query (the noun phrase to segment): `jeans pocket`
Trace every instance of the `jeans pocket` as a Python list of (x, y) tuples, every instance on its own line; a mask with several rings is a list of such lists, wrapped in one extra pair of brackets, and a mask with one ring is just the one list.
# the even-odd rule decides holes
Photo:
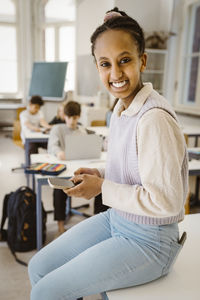
[(165, 275), (170, 272), (177, 258), (177, 257), (183, 246), (177, 242), (172, 242), (171, 244), (171, 248), (168, 261), (165, 267), (164, 267), (162, 275)]

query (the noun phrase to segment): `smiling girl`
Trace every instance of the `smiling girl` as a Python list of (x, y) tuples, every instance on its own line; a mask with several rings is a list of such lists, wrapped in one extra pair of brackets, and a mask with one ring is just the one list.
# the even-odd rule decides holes
[(106, 291), (143, 284), (163, 276), (168, 273), (180, 249), (178, 224), (184, 217), (184, 205), (187, 192), (188, 169), (187, 152), (183, 135), (179, 127), (176, 116), (172, 108), (166, 100), (154, 90), (151, 83), (142, 83), (141, 74), (145, 69), (147, 57), (144, 51), (145, 47), (143, 31), (137, 22), (125, 13), (116, 8), (106, 13), (103, 24), (95, 30), (91, 38), (92, 51), (101, 80), (109, 92), (119, 99), (114, 109), (111, 119), (108, 147), (107, 161), (105, 170), (80, 168), (76, 172), (72, 180), (79, 184), (65, 192), (69, 195), (89, 199), (102, 192), (103, 203), (111, 208), (106, 211), (79, 223), (43, 249), (32, 258), (29, 265), (29, 273), (32, 285), (31, 299), (51, 300), (62, 299), (72, 300), (83, 296), (100, 293), (107, 300)]

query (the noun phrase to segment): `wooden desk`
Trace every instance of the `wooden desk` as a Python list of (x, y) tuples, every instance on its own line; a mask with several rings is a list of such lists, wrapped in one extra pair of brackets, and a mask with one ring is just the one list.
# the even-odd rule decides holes
[[(58, 177), (66, 178), (70, 178), (74, 175), (74, 171), (78, 169), (79, 167), (96, 168), (100, 168), (105, 167), (106, 152), (102, 152), (102, 155), (100, 159), (86, 160), (63, 161), (59, 161), (55, 156), (47, 154), (32, 154), (31, 157), (31, 163), (41, 162), (48, 163), (61, 163), (66, 164), (67, 168), (65, 171), (58, 175)], [(47, 179), (51, 176), (44, 176), (40, 175), (36, 174), (38, 175), (34, 175), (36, 183), (36, 218), (37, 240), (37, 250), (41, 249), (42, 245), (42, 209), (41, 205), (42, 199), (41, 200), (42, 191), (42, 189), (41, 191), (43, 185), (48, 185)]]
[(29, 166), (30, 165), (30, 161), (29, 150), (30, 143), (44, 143), (48, 142), (49, 136), (49, 134), (45, 134), (41, 132), (34, 132), (28, 129), (27, 128), (24, 132), (25, 138), (25, 166)]
[(131, 300), (135, 299), (144, 300), (167, 300), (171, 299), (172, 300), (176, 299), (187, 300), (189, 299), (194, 300), (198, 300), (200, 297), (199, 278), (200, 262), (199, 256), (200, 250), (200, 232), (199, 228), (200, 220), (200, 214), (195, 214), (191, 215), (186, 215), (183, 222), (179, 223), (180, 233), (181, 235), (185, 230), (187, 233), (187, 238), (185, 243), (170, 274), (164, 277), (154, 281), (147, 284), (142, 285), (130, 288), (123, 289), (107, 292), (108, 300)]

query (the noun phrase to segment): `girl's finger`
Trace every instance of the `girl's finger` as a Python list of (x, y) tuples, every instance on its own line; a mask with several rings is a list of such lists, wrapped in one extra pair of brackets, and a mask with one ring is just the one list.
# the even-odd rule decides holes
[(80, 175), (83, 171), (82, 172), (83, 168), (80, 168), (78, 169), (74, 172), (74, 175)]
[(75, 175), (77, 176), (73, 176), (71, 180), (76, 184), (82, 182), (83, 180), (83, 175)]

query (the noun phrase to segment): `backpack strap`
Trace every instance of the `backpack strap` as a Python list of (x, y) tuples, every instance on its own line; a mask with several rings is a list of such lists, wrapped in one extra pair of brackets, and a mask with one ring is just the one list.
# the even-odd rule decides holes
[(7, 243), (10, 250), (16, 261), (22, 265), (27, 266), (27, 263), (19, 259), (16, 254), (12, 246), (9, 241), (8, 239), (7, 242)]
[(8, 200), (11, 194), (10, 192), (10, 194), (6, 194), (3, 201), (2, 217), (1, 222), (1, 230), (3, 229), (5, 222), (8, 216), (7, 214), (7, 210)]
[(8, 204), (8, 200), (11, 194), (11, 193), (7, 194), (6, 194), (3, 200), (2, 218), (1, 220), (0, 235), (0, 241), (6, 241), (7, 239), (7, 230), (3, 229), (5, 222), (8, 216), (7, 210)]
[(26, 266), (27, 266), (29, 265), (25, 262), (19, 259), (16, 254), (10, 246), (8, 242), (8, 244), (9, 248), (15, 259), (19, 264)]

